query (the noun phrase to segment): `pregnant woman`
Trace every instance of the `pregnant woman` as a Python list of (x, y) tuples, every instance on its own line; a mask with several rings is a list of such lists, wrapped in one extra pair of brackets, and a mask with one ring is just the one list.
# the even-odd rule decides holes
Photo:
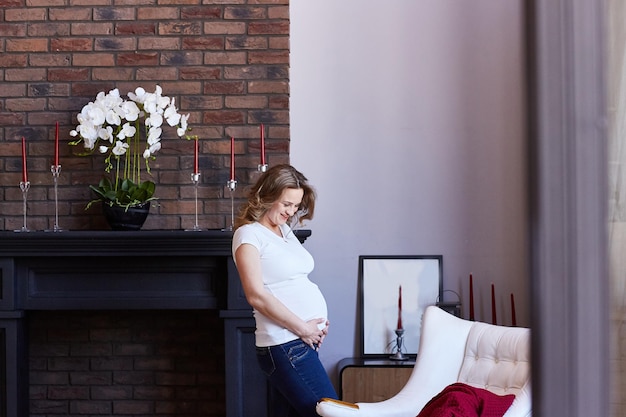
[(272, 417), (316, 417), (315, 405), (322, 397), (337, 398), (336, 392), (318, 356), (318, 351), (328, 332), (327, 306), (321, 291), (308, 277), (314, 266), (313, 258), (294, 235), (290, 225), (313, 217), (315, 202), (315, 191), (308, 183), (306, 177), (290, 165), (277, 165), (266, 171), (252, 188), (235, 224), (232, 247), (233, 254), (246, 298), (253, 309), (256, 325), (255, 338), (257, 358), (261, 368), (268, 377), (270, 385), (270, 411)]

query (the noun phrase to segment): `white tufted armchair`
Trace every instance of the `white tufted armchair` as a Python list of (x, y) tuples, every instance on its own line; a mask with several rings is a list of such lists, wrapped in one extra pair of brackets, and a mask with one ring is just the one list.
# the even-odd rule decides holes
[(464, 320), (450, 314), (434, 306), (426, 308), (423, 318), (419, 352), (413, 371), (407, 383), (399, 393), (388, 400), (372, 403), (343, 404), (334, 401), (322, 400), (317, 405), (318, 415), (325, 417), (416, 417), (428, 401), (454, 382), (461, 382), (474, 387), (486, 389), (498, 395), (515, 394), (516, 399), (503, 417), (530, 417), (532, 413), (530, 375), (530, 330), (525, 328), (499, 326)]

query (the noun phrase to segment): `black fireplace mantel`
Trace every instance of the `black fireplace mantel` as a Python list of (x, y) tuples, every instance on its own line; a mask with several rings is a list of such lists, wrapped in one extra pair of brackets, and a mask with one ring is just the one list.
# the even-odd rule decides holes
[[(232, 232), (214, 229), (197, 231), (168, 230), (136, 231), (72, 231), (50, 232), (0, 232), (0, 257), (15, 257), (34, 256), (51, 257), (60, 255), (69, 257), (90, 255), (91, 256), (146, 256), (163, 255), (168, 256), (175, 255), (188, 256), (207, 255), (230, 256), (231, 250)], [(302, 242), (311, 235), (311, 230), (296, 230), (296, 234)]]
[(187, 231), (174, 230), (170, 231), (156, 230), (152, 231), (73, 231), (51, 232), (0, 232), (0, 257), (29, 257), (33, 256), (52, 257), (61, 255), (69, 257), (90, 256), (129, 256), (180, 255), (184, 256), (213, 255), (229, 256), (232, 237), (232, 232), (219, 230)]
[[(245, 299), (231, 254), (232, 232), (217, 230), (189, 231), (158, 231), (130, 232), (104, 231), (14, 232), (0, 232), (0, 385), (0, 417), (20, 417), (28, 414), (26, 394), (28, 390), (24, 325), (25, 312), (31, 310), (208, 309), (219, 309), (224, 322), (227, 363), (234, 363), (243, 368), (226, 375), (227, 417), (245, 416), (249, 412), (241, 396), (259, 389), (259, 380), (255, 377), (256, 365), (245, 355), (253, 350), (253, 321), (250, 307)], [(299, 230), (295, 233), (302, 242), (311, 235), (311, 230)]]
[[(140, 231), (136, 232), (94, 231), (47, 232), (0, 232), (0, 278), (1, 284), (0, 311), (43, 309), (224, 309), (250, 309), (239, 290), (239, 280), (231, 255), (232, 232), (217, 230), (199, 231)], [(303, 241), (311, 234), (311, 230), (300, 230), (295, 233)]]

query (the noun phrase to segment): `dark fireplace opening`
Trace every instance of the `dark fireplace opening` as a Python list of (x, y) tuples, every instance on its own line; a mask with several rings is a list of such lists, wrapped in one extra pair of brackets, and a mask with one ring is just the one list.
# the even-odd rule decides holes
[(29, 363), (29, 416), (93, 416), (100, 415), (123, 416), (226, 416), (224, 346), (224, 326), (217, 310), (124, 310), (82, 311), (29, 311), (26, 316)]

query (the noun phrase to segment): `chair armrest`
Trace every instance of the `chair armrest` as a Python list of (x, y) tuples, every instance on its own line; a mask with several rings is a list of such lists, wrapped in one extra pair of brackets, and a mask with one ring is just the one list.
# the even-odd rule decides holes
[(329, 398), (323, 398), (317, 403), (316, 410), (319, 415), (325, 417), (331, 417), (354, 416), (358, 414), (359, 408), (357, 404)]

